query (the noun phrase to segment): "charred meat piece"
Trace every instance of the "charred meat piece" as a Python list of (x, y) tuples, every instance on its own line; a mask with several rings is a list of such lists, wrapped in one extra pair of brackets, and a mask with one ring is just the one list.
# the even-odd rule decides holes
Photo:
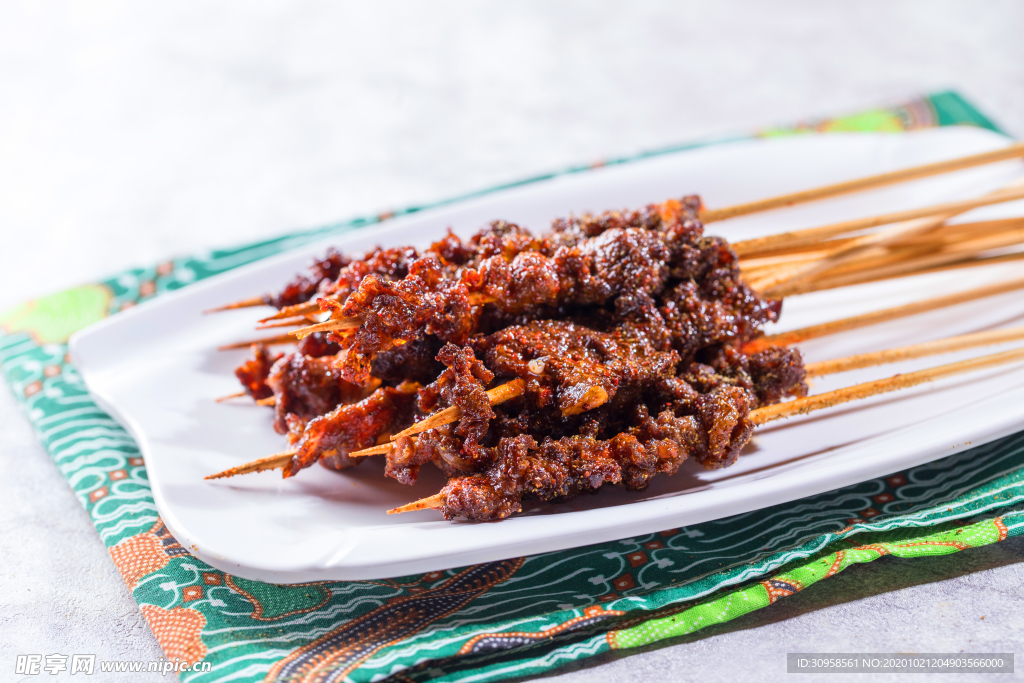
[(643, 490), (656, 474), (673, 474), (687, 457), (695, 457), (707, 468), (724, 467), (731, 463), (750, 438), (754, 427), (748, 418), (751, 402), (750, 394), (730, 385), (724, 385), (703, 397), (701, 415), (678, 417), (671, 411), (665, 411), (635, 428), (606, 440), (575, 435), (538, 444), (530, 435), (501, 439), (494, 451), (493, 463), (484, 471), (470, 476), (452, 477), (440, 493), (443, 503), (441, 510), (447, 519), (462, 518), (479, 521), (501, 519), (521, 510), (521, 502), (525, 497), (551, 501), (563, 501), (585, 492), (594, 491), (607, 483), (621, 483), (629, 490)]
[(330, 412), (315, 418), (308, 423), (298, 444), (296, 453), (283, 472), (285, 477), (293, 476), (300, 470), (311, 465), (321, 458), (335, 458), (334, 466), (352, 463), (347, 458), (348, 453), (374, 445), (380, 437), (388, 435), (393, 426), (402, 426), (411, 422), (411, 413), (414, 405), (415, 391), (404, 388), (381, 387), (359, 402), (339, 406)]
[(242, 384), (247, 394), (258, 400), (268, 398), (273, 395), (273, 391), (267, 384), (267, 379), (275, 362), (282, 357), (282, 354), (273, 355), (261, 344), (254, 344), (251, 349), (252, 357), (244, 362), (235, 371), (236, 376)]
[(305, 337), (299, 341), (297, 351), (302, 355), (317, 358), (337, 355), (341, 350), (340, 345), (330, 340), (328, 332), (316, 332)]
[(274, 365), (267, 380), (267, 385), (271, 388), (276, 399), (274, 428), (278, 433), (287, 434), (294, 431), (294, 425), (289, 424), (288, 415), (306, 422), (331, 411), (340, 404), (362, 399), (367, 392), (365, 387), (352, 384), (342, 379), (340, 371), (335, 368), (334, 357), (313, 357), (294, 352), (279, 359)]
[(614, 399), (621, 388), (632, 390), (624, 399), (632, 397), (657, 380), (674, 375), (679, 356), (673, 350), (661, 351), (652, 345), (644, 327), (625, 324), (611, 332), (601, 332), (568, 322), (555, 320), (543, 320), (520, 326), (512, 326), (474, 342), (475, 348), (484, 355), (489, 368), (502, 377), (520, 377), (527, 381), (527, 392), (534, 405), (541, 407), (553, 405), (565, 416), (576, 415), (593, 409)]
[(439, 351), (437, 358), (447, 368), (436, 381), (420, 390), (418, 404), (420, 411), (426, 413), (450, 406), (459, 406), (462, 416), (454, 433), (464, 439), (464, 448), (471, 449), (484, 436), (494, 415), (485, 388), (494, 378), (494, 374), (477, 358), (470, 347), (459, 347), (449, 342)]
[(343, 268), (350, 264), (351, 260), (333, 249), (329, 249), (325, 256), (315, 261), (309, 268), (307, 272), (300, 274), (290, 282), (277, 294), (264, 297), (265, 303), (279, 309), (308, 301), (317, 293), (321, 283), (328, 283), (336, 279)]
[(461, 282), (445, 278), (445, 268), (436, 256), (431, 255), (413, 262), (407, 277), (392, 283), (373, 275), (364, 278), (355, 292), (351, 294), (343, 305), (329, 301), (323, 304), (334, 309), (342, 317), (358, 317), (362, 323), (355, 333), (337, 339), (346, 350), (342, 368), (345, 379), (358, 384), (365, 383), (369, 375), (373, 358), (378, 354), (414, 340), (426, 334), (435, 336), (442, 341), (460, 344), (465, 342), (476, 326), (476, 317), (468, 298), (469, 292)]

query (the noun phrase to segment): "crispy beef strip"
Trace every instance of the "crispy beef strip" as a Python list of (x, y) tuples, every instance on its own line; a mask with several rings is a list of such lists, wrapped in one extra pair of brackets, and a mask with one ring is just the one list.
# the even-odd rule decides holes
[(337, 343), (330, 340), (328, 332), (316, 332), (305, 337), (297, 343), (297, 351), (302, 355), (317, 358), (328, 356), (334, 356), (341, 351), (341, 347)]
[[(485, 389), (495, 376), (475, 356), (472, 349), (448, 343), (440, 351), (436, 358), (448, 368), (435, 381), (418, 391), (418, 409), (424, 415), (451, 406), (458, 406), (463, 414), (455, 427), (446, 429), (444, 437), (434, 429), (425, 439), (421, 435), (418, 446), (409, 438), (399, 439), (387, 460), (386, 475), (406, 484), (415, 483), (421, 465), (436, 458), (443, 462), (457, 462), (463, 471), (479, 468), (482, 460), (489, 462), (489, 453), (478, 445), (487, 432), (494, 414)], [(457, 446), (446, 459), (441, 454), (447, 446)], [(452, 433), (460, 439), (451, 438)]]
[(274, 364), (283, 354), (271, 354), (266, 347), (261, 344), (255, 344), (251, 347), (252, 357), (244, 362), (235, 370), (235, 374), (243, 386), (247, 394), (258, 400), (268, 398), (273, 395), (273, 391), (267, 384), (267, 379)]
[(333, 356), (313, 357), (295, 351), (282, 357), (275, 363), (266, 382), (276, 396), (274, 429), (280, 434), (294, 434), (299, 425), (331, 411), (340, 404), (359, 400), (367, 394), (365, 387), (352, 384), (342, 379), (341, 374), (335, 367)]
[(753, 354), (747, 359), (749, 370), (760, 405), (768, 405), (777, 403), (785, 396), (803, 397), (807, 395), (806, 372), (800, 350), (796, 348), (771, 347)]
[(673, 210), (657, 205), (640, 212), (607, 214), (555, 223), (555, 231), (540, 240), (514, 224), (495, 223), (464, 245), (452, 233), (410, 265), (408, 274), (402, 281), (365, 276), (345, 303), (326, 302), (334, 317), (360, 318), (359, 330), (336, 338), (348, 352), (340, 362), (346, 378), (356, 383), (366, 381), (374, 355), (427, 334), (460, 345), (480, 329), (481, 311), (472, 298), (482, 294), (503, 315), (487, 318), (490, 330), (540, 317), (564, 318), (590, 310), (591, 319), (612, 327), (626, 320), (659, 325), (659, 337), (669, 339), (684, 360), (690, 360), (707, 344), (740, 343), (758, 334), (761, 326), (778, 318), (781, 302), (761, 298), (741, 281), (737, 256), (723, 239), (702, 236), (703, 229), (696, 215), (700, 200), (688, 198), (675, 203)]
[(344, 404), (327, 413), (314, 418), (307, 424), (297, 445), (296, 453), (283, 469), (283, 476), (287, 478), (323, 458), (330, 458), (330, 466), (336, 469), (358, 463), (347, 458), (348, 453), (374, 445), (380, 437), (384, 436), (394, 429), (410, 423), (415, 400), (416, 385), (410, 384), (397, 387), (380, 387), (367, 397), (355, 403)]
[(407, 278), (391, 282), (369, 274), (343, 304), (322, 299), (322, 306), (336, 311), (339, 317), (360, 317), (361, 324), (354, 334), (333, 337), (346, 351), (341, 364), (343, 375), (348, 381), (359, 384), (365, 383), (370, 375), (372, 360), (378, 354), (427, 335), (432, 335), (445, 342), (464, 343), (475, 328), (477, 314), (468, 299), (469, 291), (463, 283), (444, 277), (445, 267), (435, 255), (429, 255), (412, 263)]
[(322, 281), (317, 292), (320, 296), (330, 297), (342, 301), (357, 288), (365, 277), (372, 275), (388, 281), (401, 280), (408, 275), (410, 265), (420, 257), (418, 253), (413, 247), (398, 247), (386, 249), (379, 247), (365, 254), (362, 259), (352, 261), (339, 271), (331, 281)]
[(524, 497), (560, 503), (584, 492), (593, 492), (605, 484), (620, 483), (629, 490), (644, 490), (656, 474), (672, 475), (688, 457), (695, 457), (707, 468), (723, 467), (731, 463), (751, 437), (753, 425), (748, 418), (752, 395), (735, 386), (726, 384), (701, 397), (699, 415), (678, 416), (670, 409), (663, 410), (656, 418), (645, 416), (637, 427), (604, 440), (586, 436), (570, 436), (555, 440), (549, 438), (538, 444), (529, 434), (501, 439), (495, 449), (493, 463), (482, 473), (451, 477), (441, 492), (443, 503), (441, 510), (446, 519), (462, 518), (478, 521), (501, 519), (521, 510)]
[(660, 350), (651, 340), (643, 327), (627, 323), (610, 332), (601, 332), (566, 321), (544, 320), (507, 328), (483, 338), (474, 340), (474, 347), (485, 357), (488, 367), (501, 377), (518, 377), (525, 380), (530, 403), (541, 408), (553, 405), (565, 416), (577, 415), (614, 400), (621, 389), (630, 388), (622, 400), (627, 401), (659, 379), (675, 375), (675, 367), (681, 359), (672, 349)]
[(327, 251), (324, 257), (316, 260), (305, 273), (299, 274), (278, 293), (264, 297), (264, 302), (278, 309), (306, 302), (316, 294), (321, 284), (329, 283), (336, 279), (343, 268), (350, 264), (350, 259), (332, 248)]

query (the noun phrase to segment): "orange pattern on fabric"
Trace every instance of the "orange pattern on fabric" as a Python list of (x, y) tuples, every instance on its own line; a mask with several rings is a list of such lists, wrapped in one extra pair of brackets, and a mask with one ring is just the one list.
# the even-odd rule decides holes
[(168, 660), (179, 658), (183, 661), (193, 663), (205, 658), (207, 648), (199, 636), (206, 624), (206, 617), (194, 608), (178, 607), (168, 610), (155, 605), (140, 605), (143, 615), (153, 631)]
[(161, 569), (167, 565), (170, 559), (164, 551), (162, 542), (152, 533), (146, 532), (126, 539), (109, 550), (111, 557), (129, 588), (134, 589), (140, 580), (147, 575)]

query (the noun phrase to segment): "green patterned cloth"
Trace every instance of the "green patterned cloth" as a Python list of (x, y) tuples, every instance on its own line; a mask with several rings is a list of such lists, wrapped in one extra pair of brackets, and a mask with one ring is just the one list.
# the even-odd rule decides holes
[[(91, 401), (76, 371), (67, 361), (66, 339), (72, 332), (142, 300), (295, 246), (425, 208), (416, 207), (240, 247), (128, 271), (109, 279), (29, 302), (0, 316), (0, 362), (5, 377), (56, 464), (85, 507), (169, 660), (211, 662), (211, 672), (181, 674), (184, 681), (488, 681), (539, 674), (607, 650), (635, 647), (694, 632), (763, 607), (856, 564), (887, 555), (907, 558), (956, 552), (1024, 533), (1024, 433), (907, 471), (748, 514), (594, 546), (380, 581), (270, 585), (226, 574), (195, 559), (171, 537), (158, 516), (139, 449), (127, 433)], [(958, 123), (996, 128), (955, 93), (941, 93), (890, 108), (758, 133), (772, 136), (810, 131), (897, 131)], [(642, 155), (676, 153), (695, 144)], [(631, 162), (633, 158), (602, 161), (603, 165)], [(586, 172), (593, 164), (564, 172)]]

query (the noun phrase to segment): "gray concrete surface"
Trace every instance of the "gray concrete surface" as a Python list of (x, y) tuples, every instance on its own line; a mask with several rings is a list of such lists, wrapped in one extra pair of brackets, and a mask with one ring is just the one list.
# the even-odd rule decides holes
[[(82, 3), (2, 3), (0, 16), (0, 307), (137, 264), (450, 195), (552, 169), (709, 135), (853, 110), (935, 89), (958, 88), (1013, 134), (1024, 135), (1024, 6), (1019, 2), (755, 2), (391, 3), (130, 3), (109, 1)], [(1019, 605), (1024, 581), (1024, 544), (1018, 541), (947, 557), (904, 562), (885, 560), (861, 567), (711, 633), (619, 658), (609, 658), (557, 676), (567, 681), (784, 679), (787, 650), (1012, 650), (1024, 641)], [(5, 390), (0, 390), (0, 573), (0, 680), (11, 680), (17, 653), (92, 652), (105, 659), (158, 658), (159, 649), (85, 515)]]

